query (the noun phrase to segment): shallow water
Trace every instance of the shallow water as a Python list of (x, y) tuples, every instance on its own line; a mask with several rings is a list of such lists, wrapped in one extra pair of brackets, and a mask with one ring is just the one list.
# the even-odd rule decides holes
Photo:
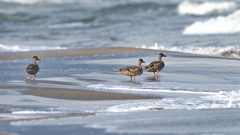
[[(185, 113), (193, 114), (188, 120), (192, 118), (196, 120), (191, 121), (193, 128), (181, 132), (186, 134), (197, 133), (208, 133), (225, 134), (234, 132), (239, 133), (238, 127), (234, 127), (219, 125), (223, 130), (217, 130), (217, 126), (211, 126), (211, 123), (219, 123), (215, 121), (220, 116), (219, 122), (225, 122), (226, 125), (233, 125), (232, 121), (225, 121), (225, 119), (235, 119), (235, 111), (239, 110), (240, 92), (239, 94), (240, 83), (240, 79), (238, 75), (239, 59), (225, 59), (221, 57), (218, 58), (196, 55), (166, 52), (167, 57), (163, 59), (166, 65), (164, 69), (160, 72), (160, 78), (153, 77), (153, 73), (144, 72), (141, 76), (137, 76), (135, 82), (131, 82), (129, 77), (121, 74), (117, 74), (117, 70), (130, 64), (137, 65), (138, 58), (142, 58), (146, 63), (142, 65), (144, 67), (150, 62), (157, 59), (158, 53), (109, 54), (103, 55), (57, 58), (44, 58), (39, 62), (40, 70), (35, 81), (26, 81), (26, 76), (22, 69), (32, 61), (30, 60), (1, 61), (0, 66), (3, 67), (1, 74), (1, 86), (17, 86), (18, 88), (11, 88), (1, 89), (1, 103), (6, 108), (13, 112), (9, 114), (0, 114), (2, 120), (21, 118), (28, 118), (62, 116), (77, 114), (81, 114), (94, 113), (94, 116), (67, 118), (56, 120), (52, 119), (28, 121), (11, 122), (2, 126), (1, 131), (10, 132), (6, 127), (14, 128), (16, 133), (20, 133), (24, 127), (34, 127), (22, 133), (31, 133), (35, 127), (56, 126), (57, 134), (61, 126), (69, 128), (69, 125), (76, 129), (83, 126), (91, 130), (91, 128), (104, 129), (103, 135), (105, 132), (116, 133), (124, 133), (128, 134), (135, 133), (170, 133), (175, 134), (181, 128), (178, 124), (182, 125), (186, 117)], [(34, 87), (36, 88), (43, 87), (92, 90), (106, 92), (148, 95), (158, 97), (163, 99), (142, 100), (90, 101), (79, 101), (55, 99), (18, 94), (21, 91), (27, 90), (27, 88), (20, 88), (22, 86)], [(175, 124), (175, 119), (171, 119), (169, 115), (166, 119), (161, 117), (169, 113), (173, 113), (180, 122), (176, 125), (176, 130), (168, 130), (168, 125), (162, 126), (162, 121), (168, 121), (169, 126)], [(150, 124), (151, 119), (157, 119), (154, 117), (160, 117), (154, 124)], [(160, 125), (166, 132), (156, 130)], [(206, 118), (200, 118), (199, 114), (206, 115)], [(203, 131), (204, 127), (209, 127), (207, 131)], [(204, 119), (211, 119), (206, 124)], [(143, 131), (138, 129), (145, 125)], [(126, 123), (133, 128), (127, 128)], [(132, 116), (141, 116), (141, 119)], [(146, 123), (140, 125), (136, 123)], [(202, 126), (197, 125), (200, 122)], [(111, 121), (107, 121), (111, 117)], [(47, 128), (45, 132), (49, 132)], [(214, 115), (217, 111), (217, 116)], [(235, 122), (236, 125), (240, 124)]]

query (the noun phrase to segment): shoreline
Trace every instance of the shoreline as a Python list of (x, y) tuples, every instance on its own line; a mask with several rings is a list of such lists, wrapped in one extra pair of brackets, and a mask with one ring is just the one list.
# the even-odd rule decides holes
[(240, 60), (240, 58), (227, 57), (210, 55), (193, 54), (189, 53), (179, 52), (170, 51), (162, 50), (146, 49), (142, 48), (119, 47), (104, 47), (100, 48), (89, 48), (73, 49), (53, 50), (36, 51), (22, 52), (9, 52), (0, 54), (0, 61), (8, 60), (12, 60), (31, 59), (33, 55), (34, 56), (38, 56), (41, 60), (41, 58), (48, 58), (67, 57), (87, 56), (96, 55), (113, 54), (130, 53), (138, 53), (157, 52), (170, 53), (170, 56), (175, 57), (183, 57), (202, 58), (222, 59), (239, 60)]
[(0, 61), (3, 60), (14, 60), (27, 59), (31, 59), (33, 55), (34, 57), (35, 55), (37, 56), (41, 59), (42, 58), (47, 58), (66, 57), (71, 57), (82, 56), (99, 55), (108, 54), (127, 53), (134, 53), (153, 52), (165, 52), (167, 51), (155, 50), (147, 49), (135, 48), (117, 47), (109, 47), (107, 48), (93, 48), (75, 49), (57, 50), (36, 51), (24, 52), (12, 52), (0, 54)]
[[(20, 118), (14, 119), (0, 120), (0, 123), (12, 122), (25, 121), (39, 120), (46, 119), (57, 119), (64, 118), (75, 117), (79, 117), (79, 116), (83, 117), (92, 116), (96, 114), (94, 113), (85, 113), (83, 114), (76, 114), (68, 115), (58, 116), (44, 117), (29, 118), (22, 118), (18, 119)], [(1, 131), (0, 134), (1, 135)]]

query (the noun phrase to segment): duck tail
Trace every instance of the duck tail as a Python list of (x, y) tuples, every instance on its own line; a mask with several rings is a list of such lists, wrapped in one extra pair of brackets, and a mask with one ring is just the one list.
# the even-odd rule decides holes
[(148, 66), (146, 66), (144, 70), (145, 71), (149, 70), (148, 69)]
[(119, 69), (117, 73), (121, 73), (122, 69)]

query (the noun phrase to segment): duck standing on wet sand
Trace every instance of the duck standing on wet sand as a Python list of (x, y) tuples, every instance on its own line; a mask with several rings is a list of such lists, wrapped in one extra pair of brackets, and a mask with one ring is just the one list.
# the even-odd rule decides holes
[(31, 78), (27, 75), (29, 74), (34, 75), (33, 81), (34, 80), (35, 80), (36, 75), (39, 70), (39, 67), (37, 63), (36, 64), (36, 60), (41, 61), (37, 56), (33, 56), (32, 60), (33, 64), (29, 64), (26, 69), (27, 80), (31, 80)]
[[(168, 57), (162, 53), (160, 53), (158, 57), (158, 61), (154, 61), (147, 66), (146, 67), (144, 71), (153, 72), (154, 72), (154, 76), (158, 76), (157, 77), (159, 76), (159, 71), (163, 69), (165, 65), (163, 61), (160, 59), (163, 57)], [(155, 72), (157, 72), (157, 75), (155, 75)]]
[(142, 68), (141, 63), (146, 63), (142, 60), (144, 59), (139, 59), (138, 62), (138, 67), (134, 66), (131, 66), (121, 69), (120, 68), (118, 73), (122, 73), (123, 74), (131, 77), (131, 82), (132, 80), (132, 76), (134, 79), (133, 83), (135, 80), (135, 76), (141, 75), (143, 73), (143, 69)]

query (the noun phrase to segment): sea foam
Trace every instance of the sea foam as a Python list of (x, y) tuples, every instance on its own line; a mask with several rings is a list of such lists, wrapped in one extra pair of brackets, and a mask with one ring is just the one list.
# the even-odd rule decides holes
[(221, 91), (219, 93), (212, 95), (203, 96), (198, 99), (194, 98), (165, 98), (156, 102), (151, 102), (131, 103), (123, 104), (112, 106), (106, 109), (107, 112), (126, 112), (133, 111), (150, 110), (169, 109), (167, 110), (180, 109), (189, 109), (187, 110), (196, 109), (201, 109), (220, 108), (236, 108), (240, 106), (240, 91), (225, 92)]
[(240, 57), (240, 50), (239, 48), (234, 46), (216, 47), (192, 47), (174, 46), (173, 47), (159, 46), (156, 42), (154, 46), (148, 46), (144, 45), (140, 46), (137, 46), (137, 48), (145, 48), (159, 50), (171, 51), (180, 52), (196, 54), (211, 55), (222, 56), (238, 58)]
[(83, 24), (85, 23), (79, 22), (74, 22), (76, 23), (71, 23), (59, 24), (55, 24), (47, 26), (51, 29), (58, 28), (71, 28), (80, 27), (84, 27), (88, 26)]
[[(73, 2), (78, 3), (83, 3), (81, 4), (88, 3), (96, 3), (96, 1), (97, 0), (82, 0), (84, 1), (78, 0), (0, 0), (1, 1), (11, 3), (27, 4), (31, 4), (46, 3), (61, 3), (59, 4), (64, 3), (75, 3)], [(97, 2), (100, 1), (100, 0), (97, 1)]]
[(213, 34), (228, 34), (240, 32), (240, 10), (238, 10), (233, 13), (227, 16), (220, 16), (215, 18), (211, 18), (205, 21), (198, 21), (188, 26), (184, 29), (183, 34), (188, 35)]
[(12, 112), (12, 114), (58, 114), (63, 112), (57, 111), (14, 111), (16, 112)]
[(6, 45), (0, 44), (0, 52), (17, 52), (26, 51), (30, 51), (45, 50), (55, 50), (68, 49), (65, 47), (57, 47), (59, 46), (54, 47), (40, 46), (31, 46), (15, 45)]
[(180, 3), (178, 7), (178, 13), (181, 15), (189, 14), (198, 15), (205, 15), (214, 12), (219, 12), (235, 8), (237, 5), (236, 3), (232, 2), (208, 2), (199, 3), (187, 1), (184, 1)]
[[(202, 92), (186, 90), (180, 90), (182, 89), (174, 90), (168, 89), (154, 88), (140, 87), (136, 88), (129, 86), (118, 86), (110, 85), (98, 84), (94, 84), (92, 85), (88, 85), (88, 88), (91, 88), (105, 90), (109, 92), (110, 91), (117, 91), (123, 93), (125, 90), (129, 93), (136, 93), (140, 94), (149, 95), (149, 94), (157, 96), (164, 95), (164, 93), (168, 95), (175, 93), (175, 98), (171, 97), (166, 97), (160, 100), (156, 101), (151, 101), (134, 103), (130, 103), (115, 105), (107, 108), (105, 111), (110, 112), (124, 112), (135, 111), (148, 110), (171, 109), (169, 110), (178, 109), (199, 109), (222, 108), (233, 108), (240, 107), (240, 90), (236, 91), (229, 91), (207, 92)], [(184, 95), (188, 95), (189, 96), (184, 96)], [(176, 96), (177, 93), (177, 98)]]

